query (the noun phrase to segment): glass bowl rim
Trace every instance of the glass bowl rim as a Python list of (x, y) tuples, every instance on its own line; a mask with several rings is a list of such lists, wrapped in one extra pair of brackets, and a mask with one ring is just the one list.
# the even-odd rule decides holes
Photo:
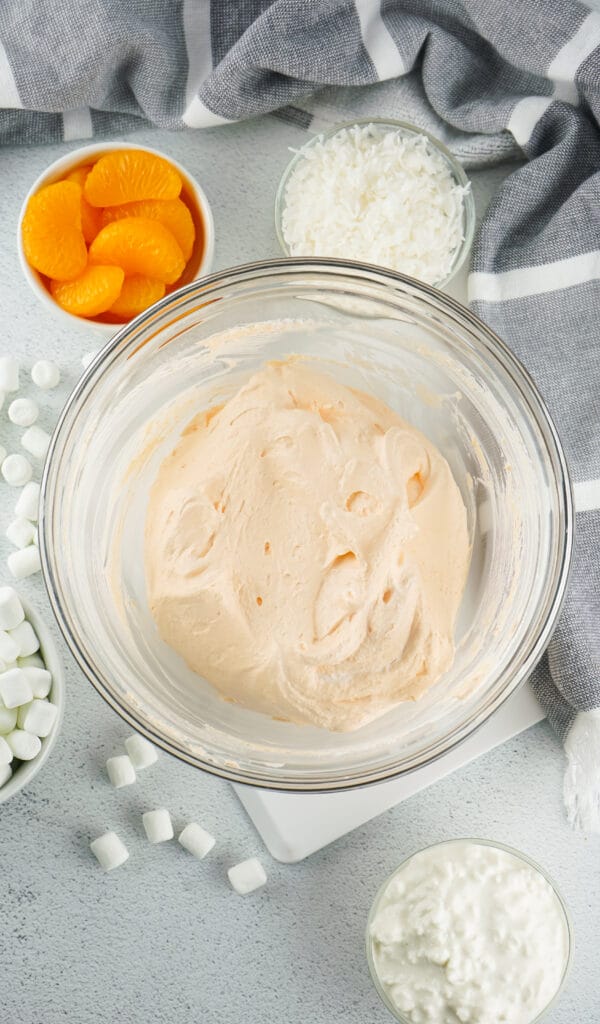
[(376, 970), (373, 954), (373, 943), (371, 933), (371, 927), (381, 901), (390, 883), (416, 856), (441, 847), (458, 844), (486, 846), (507, 853), (536, 870), (552, 888), (561, 908), (567, 932), (567, 957), (559, 985), (549, 1002), (528, 1024), (538, 1024), (556, 1004), (563, 991), (572, 967), (574, 948), (574, 928), (571, 913), (559, 887), (552, 877), (537, 861), (513, 847), (498, 841), (467, 836), (444, 840), (428, 844), (404, 858), (379, 886), (369, 911), (365, 932), (365, 944), (367, 963), (373, 985), (382, 1002), (399, 1024), (411, 1024), (410, 1020), (399, 1011), (386, 992)]
[[(312, 258), (281, 258), (249, 263), (211, 274), (166, 296), (123, 327), (102, 348), (80, 377), (64, 406), (51, 440), (42, 475), (40, 503), (40, 549), (44, 581), (52, 609), (65, 640), (83, 673), (102, 697), (128, 724), (167, 752), (196, 767), (234, 783), (287, 792), (329, 792), (353, 789), (393, 779), (432, 762), (457, 747), (484, 724), (521, 685), (538, 662), (550, 639), (565, 597), (571, 564), (574, 538), (574, 506), (571, 482), (564, 452), (553, 420), (529, 373), (498, 335), (466, 307), (447, 294), (422, 282), (388, 269), (348, 260)], [(182, 303), (196, 293), (209, 300), (211, 289), (245, 283), (278, 273), (285, 278), (301, 271), (310, 271), (381, 286), (398, 285), (417, 291), (419, 300), (427, 302), (433, 300), (479, 331), (478, 344), (495, 355), (502, 364), (504, 373), (525, 388), (530, 413), (543, 440), (555, 469), (556, 493), (562, 514), (553, 580), (545, 599), (546, 611), (528, 645), (527, 653), (516, 670), (508, 671), (508, 683), (470, 722), (456, 728), (451, 738), (443, 740), (443, 749), (429, 753), (416, 765), (401, 767), (395, 764), (350, 776), (317, 780), (275, 779), (253, 770), (218, 764), (191, 754), (156, 732), (129, 709), (104, 682), (71, 632), (68, 609), (62, 603), (55, 584), (57, 560), (51, 552), (46, 537), (49, 517), (48, 500), (56, 486), (54, 464), (61, 453), (63, 428), (71, 415), (77, 416), (82, 399), (88, 401), (87, 386), (100, 364), (109, 365), (123, 342), (134, 351), (139, 343), (138, 333), (151, 320), (156, 334), (158, 319), (165, 311)]]
[[(286, 166), (280, 179), (276, 194), (274, 212), (275, 228), (280, 248), (286, 257), (303, 260), (303, 257), (291, 257), (289, 247), (283, 235), (282, 221), (285, 204), (285, 191), (289, 180), (299, 163), (304, 159), (307, 152), (320, 142), (328, 140), (344, 130), (375, 125), (409, 135), (425, 137), (431, 147), (443, 157), (458, 185), (466, 190), (463, 196), (464, 220), (465, 229), (464, 236), (456, 250), (451, 268), (447, 275), (430, 287), (443, 288), (447, 286), (463, 265), (473, 243), (476, 223), (476, 212), (471, 182), (462, 165), (453, 155), (444, 143), (430, 132), (404, 120), (384, 117), (372, 117), (343, 122), (315, 134), (296, 151)], [(322, 257), (310, 257), (318, 260)]]

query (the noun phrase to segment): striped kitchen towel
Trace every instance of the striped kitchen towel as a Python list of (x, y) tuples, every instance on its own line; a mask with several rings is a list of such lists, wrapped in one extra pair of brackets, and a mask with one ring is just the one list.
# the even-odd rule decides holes
[(559, 427), (573, 476), (578, 514), (573, 574), (567, 603), (546, 657), (535, 673), (534, 686), (567, 750), (565, 793), (570, 820), (581, 827), (600, 830), (600, 15), (571, 0), (316, 0), (152, 0), (142, 5), (113, 0), (86, 0), (85, 4), (53, 0), (4, 0), (0, 7), (0, 140), (3, 144), (66, 140), (124, 131), (145, 122), (168, 128), (202, 128), (273, 111), (310, 130), (353, 116), (400, 116), (438, 134), (467, 166), (474, 167), (516, 156), (527, 160), (504, 181), (485, 216), (473, 252), (469, 297), (474, 310), (506, 340), (532, 373)]

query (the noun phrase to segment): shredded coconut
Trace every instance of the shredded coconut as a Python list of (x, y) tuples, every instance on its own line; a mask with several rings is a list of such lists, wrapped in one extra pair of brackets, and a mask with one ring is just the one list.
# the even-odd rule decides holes
[(457, 184), (446, 161), (424, 135), (407, 135), (373, 125), (344, 128), (328, 139), (321, 138), (308, 148), (290, 176), (285, 192), (281, 231), (292, 256), (322, 256), (361, 260), (397, 270), (431, 284), (441, 282), (450, 272), (456, 251), (463, 239), (463, 198), (468, 189)]

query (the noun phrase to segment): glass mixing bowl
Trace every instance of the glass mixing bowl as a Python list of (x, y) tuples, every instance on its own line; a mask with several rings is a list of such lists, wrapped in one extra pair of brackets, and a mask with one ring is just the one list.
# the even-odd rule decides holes
[[(296, 791), (328, 791), (380, 781), (419, 767), (444, 753), (479, 727), (527, 677), (549, 640), (565, 590), (572, 546), (573, 506), (565, 460), (553, 425), (527, 373), (492, 331), (461, 305), (434, 289), (390, 271), (344, 261), (278, 260), (240, 267), (196, 281), (161, 301), (119, 332), (96, 357), (74, 389), (54, 435), (42, 482), (41, 550), (46, 583), (57, 618), (78, 663), (99, 692), (129, 724), (177, 757), (233, 781)], [(294, 353), (341, 381), (377, 395), (431, 438), (447, 458), (463, 494), (473, 548), (469, 576), (456, 628), (456, 656), (452, 669), (419, 701), (405, 704), (356, 732), (340, 734), (274, 720), (225, 701), (160, 640), (147, 606), (143, 565), (143, 532), (148, 493), (159, 465), (195, 412), (230, 396), (266, 361)]]

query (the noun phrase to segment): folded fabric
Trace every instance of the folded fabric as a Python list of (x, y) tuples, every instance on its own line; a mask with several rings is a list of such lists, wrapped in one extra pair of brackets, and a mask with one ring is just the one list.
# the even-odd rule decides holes
[(147, 121), (165, 128), (200, 128), (276, 110), (307, 130), (354, 115), (399, 115), (441, 135), (463, 162), (473, 167), (519, 155), (528, 161), (505, 180), (487, 211), (475, 244), (469, 286), (472, 308), (506, 340), (531, 372), (557, 423), (571, 468), (578, 512), (574, 565), (567, 603), (547, 654), (533, 676), (535, 689), (568, 753), (565, 793), (570, 820), (581, 827), (600, 829), (600, 227), (600, 15), (568, 0), (428, 0), (325, 0), (303, 3), (293, 0), (155, 1), (144, 8), (114, 0), (90, 0), (85, 4), (7, 0), (0, 6), (0, 143), (34, 143), (120, 132)]

